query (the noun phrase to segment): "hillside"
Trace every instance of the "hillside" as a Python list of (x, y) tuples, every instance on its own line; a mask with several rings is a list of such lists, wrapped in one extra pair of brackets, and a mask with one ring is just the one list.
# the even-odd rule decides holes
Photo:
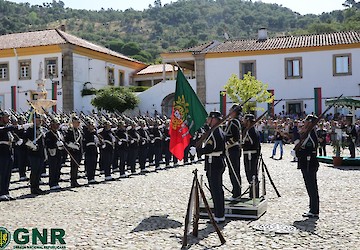
[(231, 39), (246, 39), (256, 37), (258, 28), (267, 27), (269, 32), (269, 36), (296, 34), (317, 33), (330, 32), (343, 30), (360, 29), (360, 16), (357, 1), (347, 0), (349, 8), (343, 11), (335, 11), (318, 15), (302, 15), (280, 5), (244, 0), (179, 0), (170, 4), (161, 5), (161, 0), (155, 0), (154, 4), (144, 11), (136, 11), (132, 9), (121, 11), (110, 9), (97, 11), (77, 10), (66, 7), (62, 1), (53, 1), (42, 5), (18, 4), (4, 0), (0, 0), (0, 34), (16, 33), (51, 28), (56, 28), (64, 24), (67, 32), (122, 53), (126, 55), (145, 62), (153, 63), (159, 60), (159, 53), (166, 51), (189, 47), (213, 40), (224, 40), (224, 32), (228, 34)]

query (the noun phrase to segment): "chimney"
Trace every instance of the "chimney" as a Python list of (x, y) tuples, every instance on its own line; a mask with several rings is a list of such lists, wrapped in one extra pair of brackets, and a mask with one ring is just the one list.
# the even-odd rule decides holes
[(66, 28), (64, 24), (62, 24), (61, 26), (60, 24), (59, 30), (64, 31), (62, 32), (66, 32)]
[(267, 29), (265, 28), (260, 28), (258, 31), (258, 41), (263, 41), (267, 40), (268, 36), (267, 38)]

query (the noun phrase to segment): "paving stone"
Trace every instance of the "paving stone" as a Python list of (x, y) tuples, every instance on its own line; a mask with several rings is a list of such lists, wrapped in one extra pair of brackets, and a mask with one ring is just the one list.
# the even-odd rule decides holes
[[(10, 194), (20, 198), (14, 202), (0, 202), (1, 226), (13, 231), (20, 227), (31, 228), (63, 228), (66, 232), (67, 249), (180, 249), (183, 235), (186, 208), (193, 176), (192, 172), (196, 167), (206, 182), (202, 163), (145, 174), (92, 186), (69, 189), (70, 182), (62, 182), (63, 191), (32, 198), (28, 195), (30, 190), (26, 182), (17, 182), (19, 174), (13, 173)], [(360, 244), (360, 223), (358, 193), (358, 185), (360, 177), (360, 171), (335, 169), (325, 164), (320, 164), (318, 179), (320, 199), (320, 219), (312, 222), (300, 216), (307, 211), (308, 199), (301, 173), (291, 161), (292, 157), (290, 153), (293, 145), (284, 145), (284, 159), (280, 161), (270, 159), (273, 144), (263, 144), (262, 151), (265, 162), (282, 198), (277, 197), (269, 182), (267, 182), (268, 211), (257, 221), (232, 220), (221, 228), (227, 242), (222, 247), (215, 232), (210, 225), (205, 224), (205, 220), (200, 220), (199, 229), (199, 239), (189, 235), (189, 249), (341, 249), (356, 249)], [(269, 232), (256, 231), (251, 226), (256, 223), (263, 224), (281, 224), (298, 227), (298, 232), (290, 235), (281, 235)], [(231, 187), (227, 170), (224, 174), (224, 185)], [(246, 185), (246, 180), (242, 162), (241, 167), (242, 182)], [(63, 172), (68, 173), (70, 168), (64, 168)], [(78, 182), (85, 184), (86, 180), (82, 179)], [(47, 190), (49, 186), (45, 185), (41, 188)], [(103, 181), (103, 176), (95, 178)], [(231, 195), (225, 190), (226, 197)], [(15, 245), (11, 242), (10, 249)], [(48, 178), (42, 178), (46, 183)], [(209, 197), (209, 192), (205, 191)]]

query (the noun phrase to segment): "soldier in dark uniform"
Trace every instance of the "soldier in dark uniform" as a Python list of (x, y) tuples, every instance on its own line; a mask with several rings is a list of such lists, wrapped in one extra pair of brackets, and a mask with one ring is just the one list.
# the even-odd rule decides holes
[(76, 116), (71, 117), (72, 123), (70, 127), (69, 127), (65, 136), (65, 140), (68, 150), (71, 155), (70, 159), (71, 159), (70, 165), (71, 169), (70, 174), (71, 183), (71, 187), (78, 187), (80, 186), (78, 182), (77, 183), (78, 174), (78, 170), (82, 157), (82, 134), (80, 128), (80, 119)]
[(155, 121), (153, 129), (153, 138), (152, 138), (154, 154), (155, 158), (155, 170), (160, 169), (160, 162), (162, 159), (162, 142), (163, 134), (160, 127), (161, 123), (160, 121)]
[(84, 162), (86, 174), (87, 174), (88, 184), (96, 184), (95, 175), (96, 168), (98, 156), (98, 150), (97, 152), (98, 145), (100, 141), (97, 135), (97, 132), (95, 128), (95, 124), (93, 120), (89, 118), (85, 119), (86, 126), (83, 131), (84, 132), (83, 137), (83, 149), (85, 154), (84, 155)]
[(104, 130), (99, 133), (103, 141), (103, 143), (101, 147), (100, 148), (100, 163), (105, 174), (105, 180), (108, 181), (113, 180), (113, 179), (111, 175), (111, 166), (113, 162), (113, 156), (114, 148), (116, 140), (111, 128), (112, 123), (109, 121), (105, 121), (104, 124)]
[(352, 115), (347, 115), (346, 118), (345, 131), (347, 135), (347, 142), (349, 149), (351, 158), (355, 158), (355, 153), (357, 137), (357, 134), (355, 125), (352, 124)]
[(154, 125), (155, 121), (153, 119), (149, 119), (148, 122), (148, 135), (150, 136), (150, 140), (148, 144), (148, 158), (149, 166), (151, 166), (155, 165), (154, 160), (155, 153), (154, 150), (154, 140), (153, 142), (154, 134)]
[(129, 138), (129, 147), (128, 154), (127, 163), (131, 170), (132, 175), (133, 174), (136, 173), (136, 168), (135, 170), (136, 164), (136, 159), (138, 155), (140, 137), (136, 129), (137, 124), (133, 121), (131, 121), (131, 127), (128, 132)]
[(170, 120), (167, 120), (165, 123), (164, 131), (163, 146), (163, 150), (165, 161), (166, 168), (170, 168), (170, 163), (172, 156), (172, 155), (169, 148), (170, 141), (170, 137), (169, 130)]
[[(258, 169), (258, 162), (260, 154), (261, 149), (260, 142), (260, 137), (259, 133), (254, 126), (255, 122), (255, 118), (253, 114), (246, 114), (243, 121), (244, 129), (242, 143), (243, 152), (244, 156), (244, 164), (246, 176), (247, 180), (250, 186), (249, 198), (253, 198), (255, 193), (255, 198), (259, 198), (259, 192)], [(253, 185), (255, 185), (255, 190), (253, 189)]]
[[(223, 179), (223, 174), (225, 170), (224, 154), (225, 146), (225, 138), (224, 133), (220, 127), (218, 127), (204, 140), (203, 147), (197, 150), (201, 155), (205, 155), (205, 168), (208, 181), (212, 198), (214, 205), (214, 218), (217, 223), (221, 223), (225, 221), (225, 206), (224, 202)], [(207, 124), (211, 127), (218, 123), (219, 119), (221, 119), (221, 113), (217, 111), (211, 111), (207, 120)], [(191, 147), (190, 152), (192, 155), (196, 155), (195, 147)]]
[(145, 168), (146, 161), (148, 154), (149, 147), (150, 141), (150, 137), (148, 132), (148, 128), (146, 126), (146, 122), (143, 120), (139, 120), (139, 123), (140, 127), (137, 131), (140, 137), (139, 146), (139, 150), (138, 157), (139, 161), (140, 171), (144, 173), (147, 172)]
[(49, 182), (50, 190), (55, 190), (60, 189), (59, 183), (61, 171), (62, 150), (64, 150), (64, 145), (63, 141), (62, 134), (58, 131), (60, 123), (57, 118), (52, 118), (50, 125), (50, 130), (46, 133), (45, 138), (45, 145), (47, 149), (49, 169)]
[(322, 155), (326, 156), (326, 140), (327, 132), (324, 128), (324, 126), (321, 122), (321, 124), (319, 124), (319, 128), (316, 132), (318, 138), (319, 146), (319, 155), (322, 156)]
[(9, 125), (9, 118), (10, 114), (8, 111), (4, 111), (0, 110), (0, 163), (1, 161), (0, 170), (0, 201), (9, 201), (15, 199), (9, 195), (9, 189), (11, 174), (12, 161), (11, 148), (13, 137), (10, 132), (10, 131), (14, 130), (14, 127)]
[[(14, 161), (16, 161), (16, 165), (19, 170), (20, 181), (29, 181), (29, 179), (26, 175), (26, 167), (28, 163), (27, 154), (27, 148), (25, 144), (24, 138), (25, 132), (24, 124), (25, 120), (21, 115), (18, 119), (18, 124), (19, 124), (21, 128), (16, 129), (13, 133), (14, 133), (16, 142), (15, 141), (14, 150)], [(25, 125), (28, 126), (28, 124)]]
[[(296, 151), (296, 155), (298, 158), (298, 168), (301, 169), (310, 202), (309, 206), (310, 210), (302, 216), (306, 217), (317, 218), (319, 215), (319, 198), (317, 180), (317, 172), (319, 167), (319, 163), (316, 156), (317, 156), (318, 141), (315, 130), (313, 128), (308, 134), (300, 149)], [(316, 121), (317, 117), (313, 115), (308, 115), (305, 119), (303, 129), (304, 131)]]
[(31, 194), (40, 195), (44, 194), (45, 192), (41, 190), (39, 186), (40, 182), (40, 176), (43, 169), (45, 158), (44, 143), (45, 133), (44, 128), (40, 125), (42, 125), (42, 117), (38, 114), (36, 114), (34, 124), (32, 128), (27, 129), (24, 138), (26, 141), (26, 145), (28, 148), (28, 156), (29, 162), (31, 169), (30, 180)]
[(229, 200), (235, 200), (240, 197), (241, 193), (241, 186), (240, 167), (240, 163), (241, 151), (240, 147), (241, 139), (241, 124), (239, 118), (242, 109), (240, 105), (234, 104), (229, 111), (230, 115), (228, 116), (232, 119), (228, 123), (225, 129), (226, 143), (226, 148), (227, 162), (229, 167), (229, 171), (230, 179), (233, 189), (232, 190), (232, 196)]
[(126, 163), (128, 152), (129, 141), (129, 137), (126, 130), (124, 121), (120, 121), (118, 124), (118, 128), (116, 132), (117, 142), (115, 149), (116, 155), (115, 153), (116, 160), (118, 163), (121, 178), (126, 177), (127, 177), (125, 170)]

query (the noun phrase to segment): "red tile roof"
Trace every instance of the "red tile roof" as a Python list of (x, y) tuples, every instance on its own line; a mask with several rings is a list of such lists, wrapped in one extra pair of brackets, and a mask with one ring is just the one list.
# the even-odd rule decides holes
[[(144, 69), (138, 72), (137, 75), (142, 75), (158, 73), (163, 73), (163, 64), (159, 64), (157, 65), (150, 65)], [(165, 64), (165, 71), (168, 72), (172, 72), (173, 70), (173, 65), (169, 64)], [(175, 67), (175, 71), (177, 71), (178, 67), (176, 65)]]
[(345, 32), (340, 32), (321, 34), (306, 35), (292, 36), (287, 36), (271, 38), (261, 41), (253, 39), (254, 40), (231, 40), (216, 44), (216, 43), (205, 44), (191, 48), (175, 51), (173, 52), (182, 52), (205, 53), (217, 53), (232, 52), (255, 51), (282, 49), (304, 48), (311, 47), (316, 47), (338, 45), (352, 44), (356, 44), (360, 43), (360, 31), (343, 31)]
[(0, 49), (26, 48), (29, 47), (42, 46), (60, 44), (65, 44), (66, 42), (58, 33), (56, 30), (44, 30), (42, 31), (38, 31), (22, 33), (17, 33), (4, 35), (0, 36)]
[(75, 45), (95, 51), (107, 54), (130, 61), (146, 65), (141, 62), (101, 46), (95, 44), (70, 34), (56, 29), (52, 29), (50, 30), (46, 30), (30, 32), (10, 34), (0, 36), (0, 50), (6, 49), (21, 48), (52, 45), (58, 45), (65, 44), (69, 43)]

